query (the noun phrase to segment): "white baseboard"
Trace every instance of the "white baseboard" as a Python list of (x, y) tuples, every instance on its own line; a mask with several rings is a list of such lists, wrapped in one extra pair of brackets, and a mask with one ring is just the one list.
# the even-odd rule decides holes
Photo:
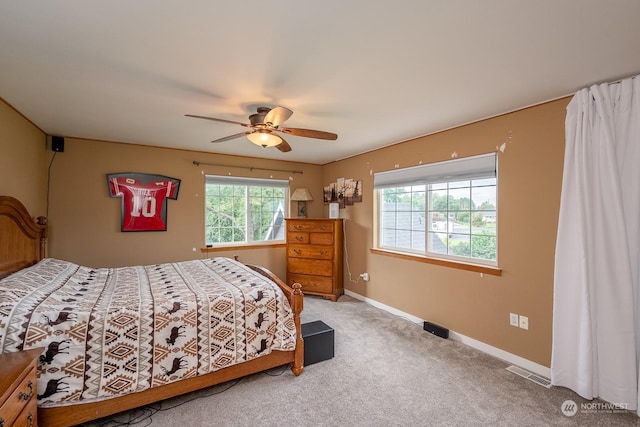
[[(449, 337), (454, 340), (461, 342), (467, 345), (512, 364), (519, 366), (545, 378), (550, 378), (551, 374), (550, 368), (490, 345), (450, 330)], [(346, 289), (344, 294), (367, 303), (395, 315), (405, 318), (422, 327), (424, 320), (417, 317), (394, 308)]]

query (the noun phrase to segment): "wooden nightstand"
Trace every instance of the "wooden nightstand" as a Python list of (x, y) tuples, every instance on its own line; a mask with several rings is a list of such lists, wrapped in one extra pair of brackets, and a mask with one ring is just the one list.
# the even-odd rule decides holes
[(20, 352), (0, 354), (0, 427), (19, 426), (37, 426), (37, 410), (36, 373), (38, 357), (42, 354), (43, 349), (38, 348)]

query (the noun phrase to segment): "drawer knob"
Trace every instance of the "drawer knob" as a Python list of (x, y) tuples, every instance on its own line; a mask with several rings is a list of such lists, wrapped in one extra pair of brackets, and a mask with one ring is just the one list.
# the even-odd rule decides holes
[(28, 421), (29, 422), (28, 427), (34, 427), (33, 420), (34, 417), (32, 413), (29, 413), (27, 417)]
[(295, 224), (293, 228), (296, 230), (300, 230), (302, 228), (300, 226), (296, 225)]
[(328, 252), (325, 250), (323, 250), (319, 253), (322, 255), (327, 255)]
[(301, 250), (299, 249), (294, 249), (293, 252), (298, 255), (302, 254), (301, 253)]
[(18, 398), (19, 400), (28, 401), (30, 400), (33, 395), (33, 382), (30, 380), (27, 385), (28, 390), (30, 391), (28, 393), (22, 392), (19, 393)]
[(301, 241), (303, 240), (302, 236), (295, 236), (295, 238), (297, 241)]

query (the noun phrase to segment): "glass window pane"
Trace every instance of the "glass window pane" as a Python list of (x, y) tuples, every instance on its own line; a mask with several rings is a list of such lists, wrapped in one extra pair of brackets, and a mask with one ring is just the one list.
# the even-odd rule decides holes
[(463, 234), (450, 234), (449, 237), (449, 254), (458, 256), (467, 257), (471, 256), (470, 243), (470, 236)]
[(425, 212), (426, 208), (426, 192), (424, 191), (418, 191), (413, 193), (412, 198), (412, 209), (415, 211)]
[(471, 256), (482, 259), (491, 260), (496, 260), (497, 249), (496, 242), (496, 237), (491, 235), (475, 235), (471, 237), (472, 247), (472, 252)]
[(394, 197), (396, 193), (396, 189), (394, 188), (389, 188), (381, 190), (382, 199), (385, 201), (393, 201)]
[(492, 210), (496, 208), (496, 188), (492, 186), (493, 187), (475, 187), (471, 189), (471, 195), (473, 202), (473, 209), (482, 210)]
[(485, 233), (489, 233), (495, 235), (496, 229), (496, 211), (477, 211), (472, 214), (472, 233), (476, 234)]
[(470, 187), (465, 188), (451, 189), (449, 192), (449, 204), (448, 209), (451, 211), (466, 210), (470, 210)]
[(412, 215), (411, 212), (398, 212), (396, 218), (396, 228), (404, 230), (410, 230), (411, 228), (411, 219)]
[(448, 214), (446, 210), (444, 211), (435, 211), (429, 213), (430, 221), (430, 225), (431, 225), (430, 229), (434, 231), (447, 231), (447, 222)]
[(410, 249), (411, 247), (411, 232), (406, 230), (397, 230), (396, 235), (396, 246), (397, 248), (401, 248)]
[(419, 251), (424, 251), (426, 247), (425, 245), (425, 241), (426, 235), (424, 231), (421, 232), (415, 231), (412, 232), (411, 245), (411, 249)]
[(382, 226), (386, 229), (396, 228), (396, 217), (397, 213), (393, 211), (385, 211), (383, 214), (382, 222)]
[(446, 233), (428, 233), (428, 239), (429, 245), (428, 250), (431, 252), (441, 254), (447, 254), (447, 250), (448, 238)]
[(399, 211), (411, 211), (412, 209), (411, 200), (410, 196), (404, 195), (397, 201), (396, 206), (396, 210)]
[(425, 231), (426, 227), (425, 215), (424, 211), (422, 212), (417, 211), (412, 213), (412, 220), (411, 229), (414, 230), (421, 231)]
[(435, 190), (429, 191), (429, 210), (447, 211), (448, 207), (448, 194), (446, 189), (444, 190)]
[(396, 237), (395, 239), (396, 230), (394, 229), (383, 229), (381, 238), (382, 242), (382, 246), (387, 247), (395, 247)]
[(470, 216), (468, 211), (464, 211), (462, 212), (458, 212), (454, 214), (453, 218), (449, 220), (448, 229), (450, 234), (454, 233), (461, 234), (470, 234), (471, 230), (471, 226), (469, 222), (469, 216)]

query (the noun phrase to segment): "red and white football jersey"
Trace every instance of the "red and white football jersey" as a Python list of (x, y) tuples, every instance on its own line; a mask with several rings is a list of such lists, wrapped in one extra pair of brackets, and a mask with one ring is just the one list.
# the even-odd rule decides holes
[(122, 231), (165, 231), (167, 220), (167, 199), (177, 199), (180, 180), (160, 175), (155, 175), (136, 173), (108, 174), (110, 197), (122, 197), (122, 222), (121, 227)]

